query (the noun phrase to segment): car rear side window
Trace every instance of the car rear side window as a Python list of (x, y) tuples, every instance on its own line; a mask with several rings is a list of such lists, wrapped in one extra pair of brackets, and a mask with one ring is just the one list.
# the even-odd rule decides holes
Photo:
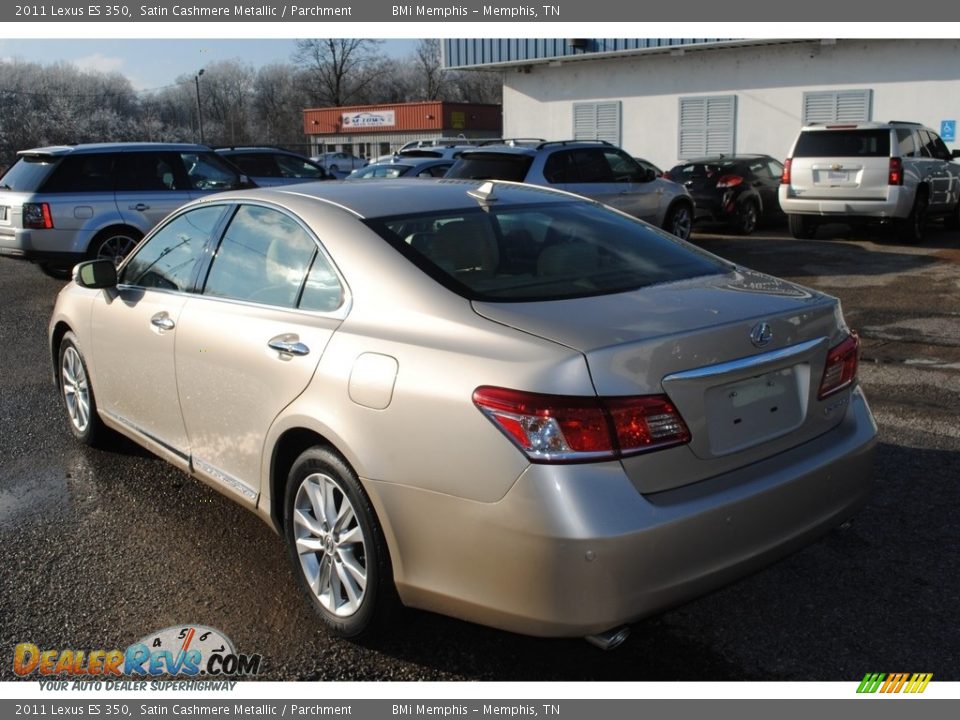
[(135, 152), (120, 154), (117, 190), (121, 191), (140, 192), (187, 190), (188, 184), (179, 154), (174, 152)]
[(113, 191), (115, 180), (115, 166), (116, 154), (97, 153), (91, 154), (72, 155), (64, 158), (43, 185), (42, 192), (49, 193), (99, 192)]
[(296, 307), (306, 274), (311, 265), (317, 245), (301, 226), (290, 217), (274, 209), (257, 206), (247, 205), (240, 207), (230, 222), (213, 260), (203, 292), (207, 295), (291, 308)]
[(518, 302), (573, 298), (615, 293), (727, 271), (721, 262), (680, 241), (641, 222), (592, 203), (555, 203), (511, 208), (471, 208), (457, 212), (390, 218), (367, 221), (381, 236), (425, 272), (450, 289), (472, 300)]
[(846, 129), (842, 130), (820, 130), (801, 132), (793, 153), (793, 157), (888, 157), (890, 153), (890, 131), (886, 129)]

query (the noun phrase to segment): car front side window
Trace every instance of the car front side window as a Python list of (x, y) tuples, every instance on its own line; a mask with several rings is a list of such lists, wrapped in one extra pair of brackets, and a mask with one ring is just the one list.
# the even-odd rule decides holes
[(190, 289), (195, 271), (202, 259), (206, 245), (224, 212), (224, 206), (209, 206), (191, 210), (176, 217), (157, 231), (138, 249), (121, 271), (120, 284), (149, 288), (183, 291)]

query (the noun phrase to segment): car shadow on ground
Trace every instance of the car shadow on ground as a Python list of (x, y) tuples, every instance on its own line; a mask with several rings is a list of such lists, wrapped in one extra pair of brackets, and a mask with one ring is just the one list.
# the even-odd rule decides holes
[(958, 231), (936, 230), (919, 246), (902, 245), (893, 237), (878, 233), (847, 236), (840, 232), (844, 226), (832, 225), (821, 229), (816, 238), (808, 240), (797, 240), (782, 232), (767, 233), (759, 232), (749, 236), (716, 235), (699, 232), (692, 235), (691, 242), (701, 248), (733, 262), (761, 272), (794, 278), (824, 276), (853, 276), (882, 275), (920, 269), (936, 264), (945, 259), (930, 250), (956, 248), (960, 243)]

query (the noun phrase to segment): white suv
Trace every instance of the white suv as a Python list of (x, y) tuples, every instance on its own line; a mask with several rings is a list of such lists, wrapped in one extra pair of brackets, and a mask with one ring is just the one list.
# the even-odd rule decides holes
[(870, 221), (892, 222), (900, 238), (907, 242), (919, 242), (923, 237), (928, 216), (942, 216), (948, 227), (960, 227), (960, 166), (955, 161), (960, 151), (950, 151), (934, 131), (917, 123), (892, 121), (887, 123), (816, 124), (803, 127), (785, 163), (779, 194), (780, 207), (787, 214), (791, 232), (797, 238), (812, 238), (818, 225), (830, 222), (862, 223)]

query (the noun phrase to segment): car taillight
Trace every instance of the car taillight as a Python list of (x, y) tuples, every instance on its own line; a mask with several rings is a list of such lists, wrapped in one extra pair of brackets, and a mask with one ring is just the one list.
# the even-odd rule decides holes
[(830, 349), (818, 393), (818, 399), (823, 399), (851, 385), (856, 378), (860, 351), (860, 339), (856, 332), (852, 333), (841, 343)]
[(474, 403), (531, 461), (539, 463), (564, 463), (609, 460), (689, 442), (690, 434), (680, 414), (665, 395), (605, 398), (538, 394), (496, 387), (478, 387), (473, 394)]
[(735, 187), (743, 182), (743, 178), (741, 176), (729, 174), (721, 176), (716, 183), (716, 187), (719, 189)]
[(903, 185), (903, 174), (902, 159), (895, 157), (889, 159), (888, 185), (895, 186)]
[(792, 158), (787, 158), (784, 163), (783, 168), (781, 179), (781, 184), (790, 184), (791, 180), (791, 172)]
[(34, 229), (53, 229), (53, 223), (49, 205), (48, 203), (25, 203), (23, 206), (23, 227)]

